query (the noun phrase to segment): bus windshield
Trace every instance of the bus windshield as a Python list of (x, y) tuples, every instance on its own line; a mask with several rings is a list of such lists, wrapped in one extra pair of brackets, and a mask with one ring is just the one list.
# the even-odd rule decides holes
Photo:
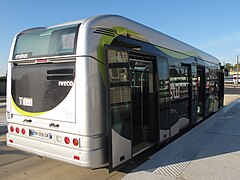
[(17, 60), (20, 59), (24, 59), (38, 57), (58, 56), (61, 55), (71, 55), (76, 53), (76, 44), (79, 25), (78, 23), (77, 25), (65, 26), (53, 28), (37, 28), (28, 30), (21, 33), (17, 36), (17, 38), (15, 46), (13, 55), (13, 59)]

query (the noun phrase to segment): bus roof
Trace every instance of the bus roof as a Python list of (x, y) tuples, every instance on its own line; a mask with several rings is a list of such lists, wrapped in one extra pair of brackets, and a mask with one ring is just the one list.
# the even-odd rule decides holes
[(81, 28), (100, 28), (98, 27), (110, 28), (114, 29), (114, 27), (125, 27), (127, 31), (133, 31), (143, 36), (144, 36), (144, 38), (147, 42), (157, 46), (161, 47), (175, 51), (194, 57), (219, 65), (220, 61), (216, 58), (215, 57), (196, 48), (181, 41), (167, 35), (163, 33), (157, 31), (151, 28), (119, 15), (97, 15), (99, 16), (94, 16), (86, 19), (78, 20), (61, 24), (54, 26), (49, 27), (49, 28), (68, 25), (77, 24), (81, 23), (82, 24)]

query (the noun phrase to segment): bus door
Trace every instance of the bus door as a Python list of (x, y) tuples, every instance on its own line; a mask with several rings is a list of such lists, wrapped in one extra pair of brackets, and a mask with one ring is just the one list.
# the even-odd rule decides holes
[(154, 127), (157, 127), (154, 121), (155, 112), (154, 111), (155, 108), (154, 103), (158, 99), (153, 97), (155, 96), (154, 77), (155, 73), (154, 68), (154, 64), (156, 57), (134, 52), (129, 52), (130, 71), (131, 75), (132, 109), (132, 140), (133, 156), (137, 155), (150, 147), (155, 143), (156, 135)]
[(218, 72), (218, 76), (219, 82), (218, 81), (219, 87), (218, 97), (219, 101), (219, 109), (222, 105), (223, 107), (224, 97), (224, 75), (223, 71), (224, 67), (221, 67), (221, 71)]
[(205, 68), (201, 66), (197, 66), (197, 80), (198, 96), (197, 100), (198, 98), (197, 113), (197, 120), (201, 120), (204, 116), (205, 106), (205, 93), (206, 89), (205, 78)]
[(191, 123), (193, 124), (198, 121), (200, 120), (204, 117), (205, 103), (205, 86), (206, 88), (205, 81), (205, 68), (201, 66), (198, 66), (194, 64), (191, 65), (192, 83), (192, 100)]
[(154, 123), (154, 108), (155, 110), (154, 101), (158, 99), (154, 97), (154, 68), (153, 64), (154, 56), (149, 56), (138, 53), (129, 52), (125, 50), (108, 46), (106, 46), (107, 61), (106, 65), (108, 84), (107, 88), (108, 96), (108, 102), (109, 138), (109, 170), (110, 172), (119, 168), (122, 164), (126, 162), (136, 155), (152, 146), (156, 142), (153, 137), (158, 136), (154, 132), (154, 127), (158, 127)]
[(107, 84), (108, 122), (108, 135), (109, 139), (108, 143), (109, 151), (109, 171), (111, 172), (115, 170), (121, 166), (125, 162), (132, 158), (132, 113), (131, 90), (130, 78), (129, 67), (129, 58), (128, 51), (116, 48), (110, 46), (106, 46), (105, 55), (106, 53), (106, 62)]
[(198, 83), (197, 70), (197, 66), (194, 64), (192, 64), (191, 67), (191, 124), (193, 124), (197, 121), (198, 117), (197, 110), (198, 112)]
[(190, 83), (191, 85), (190, 70), (190, 65), (188, 64), (183, 64), (183, 62), (180, 68), (179, 66), (179, 78), (180, 76), (179, 82), (180, 80), (179, 87), (179, 93), (180, 99), (178, 103), (178, 118), (183, 122), (185, 122), (185, 125), (189, 125), (191, 117), (191, 109), (192, 111), (191, 102), (191, 88)]

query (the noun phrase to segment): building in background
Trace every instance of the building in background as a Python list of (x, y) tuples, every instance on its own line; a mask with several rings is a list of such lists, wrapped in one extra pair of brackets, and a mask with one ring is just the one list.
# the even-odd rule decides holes
[[(236, 71), (237, 70), (232, 68), (228, 73), (228, 75), (224, 77), (224, 83), (226, 84), (240, 84), (240, 73)], [(238, 79), (237, 77), (238, 75)], [(237, 82), (238, 80), (238, 83)]]
[(6, 76), (2, 76), (4, 77), (0, 77), (0, 96), (6, 96), (6, 83), (7, 79), (6, 81)]

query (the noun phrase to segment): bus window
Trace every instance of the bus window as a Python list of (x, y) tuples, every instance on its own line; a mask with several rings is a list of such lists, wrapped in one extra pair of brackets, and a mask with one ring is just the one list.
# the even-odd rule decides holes
[(168, 138), (169, 136), (169, 131), (170, 125), (169, 121), (170, 105), (169, 101), (170, 99), (170, 90), (169, 71), (169, 67), (167, 59), (163, 60), (162, 57), (158, 62), (158, 77), (159, 81), (158, 83), (159, 93), (158, 97), (159, 97), (158, 101), (159, 105), (159, 119), (160, 137), (160, 141), (164, 141), (163, 140)]
[(75, 54), (76, 48), (77, 33), (78, 31), (79, 25), (75, 25), (73, 26), (66, 26), (62, 27), (45, 29), (46, 28), (39, 28), (25, 31), (22, 33), (18, 35), (14, 51), (13, 59), (24, 59), (42, 56), (46, 56)]

